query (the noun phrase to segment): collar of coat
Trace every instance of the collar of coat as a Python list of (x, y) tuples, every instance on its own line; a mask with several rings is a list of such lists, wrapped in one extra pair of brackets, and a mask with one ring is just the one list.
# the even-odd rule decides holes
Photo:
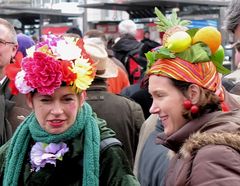
[(222, 131), (218, 131), (220, 132), (202, 132), (204, 133), (197, 132), (192, 135), (187, 139), (183, 145), (180, 150), (180, 156), (184, 157), (182, 158), (187, 158), (189, 157), (195, 152), (203, 147), (207, 145), (223, 145), (228, 146), (240, 152), (240, 131), (234, 132)]
[(240, 138), (234, 137), (240, 135), (240, 111), (233, 111), (229, 112), (215, 112), (207, 114), (197, 119), (191, 121), (186, 124), (180, 129), (170, 136), (160, 135), (157, 137), (160, 138), (160, 143), (172, 150), (176, 153), (181, 151), (181, 155), (187, 156), (191, 154), (195, 151), (206, 145), (211, 144), (227, 145), (232, 147), (239, 146), (236, 150), (240, 147)]

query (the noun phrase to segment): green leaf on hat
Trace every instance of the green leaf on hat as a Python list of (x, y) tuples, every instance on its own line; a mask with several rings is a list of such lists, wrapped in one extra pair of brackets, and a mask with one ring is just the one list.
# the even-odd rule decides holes
[(146, 59), (147, 57), (148, 64), (147, 65), (147, 69), (148, 69), (152, 66), (155, 61), (155, 53), (150, 51), (146, 53), (145, 52)]
[(165, 59), (174, 58), (176, 57), (173, 53), (169, 51), (170, 50), (164, 47), (162, 47), (160, 48), (155, 51), (150, 51), (146, 53), (145, 54), (146, 57), (148, 61), (148, 68), (150, 68), (155, 61), (156, 63), (156, 60), (161, 59)]
[(220, 73), (225, 75), (230, 73), (231, 71), (223, 66), (224, 65), (219, 64), (219, 62), (212, 60), (212, 61), (216, 67), (217, 71), (220, 72)]
[(194, 63), (201, 62), (205, 62), (210, 61), (210, 57), (209, 57), (211, 53), (209, 48), (203, 43), (200, 42), (193, 45), (186, 50), (180, 53), (176, 53), (175, 55), (180, 58), (187, 61)]

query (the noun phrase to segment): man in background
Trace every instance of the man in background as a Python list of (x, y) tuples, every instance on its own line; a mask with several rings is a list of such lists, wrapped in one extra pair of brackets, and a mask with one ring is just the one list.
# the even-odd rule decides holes
[(115, 77), (117, 72), (116, 65), (111, 62), (108, 57), (104, 44), (100, 44), (98, 41), (95, 43), (93, 42), (97, 40), (91, 40), (91, 38), (86, 38), (88, 39), (84, 39), (84, 47), (86, 51), (90, 56), (96, 64), (96, 76), (91, 86), (87, 91), (87, 98), (86, 100), (91, 106), (98, 117), (103, 119), (107, 122), (107, 126), (113, 130), (116, 134), (116, 137), (121, 141), (124, 150), (133, 169), (133, 165), (137, 147), (140, 129), (144, 121), (144, 117), (143, 112), (140, 105), (129, 99), (109, 92), (107, 90), (107, 86), (106, 81), (108, 78)]
[(12, 95), (10, 88), (9, 90), (9, 85), (10, 81), (6, 76), (5, 67), (11, 63), (15, 63), (15, 56), (17, 52), (18, 47), (17, 36), (13, 26), (6, 20), (0, 18), (0, 146), (10, 139), (18, 125), (21, 123), (25, 116), (29, 114), (30, 111), (25, 102), (25, 96), (21, 95), (16, 96)]
[(119, 23), (118, 28), (118, 29), (120, 36), (115, 43), (112, 48), (115, 57), (123, 63), (127, 70), (129, 78), (131, 84), (135, 83), (140, 79), (141, 73), (141, 65), (136, 59), (139, 55), (140, 50), (143, 45), (144, 44), (136, 40), (135, 35), (136, 37), (137, 28), (136, 24), (131, 20), (124, 20)]

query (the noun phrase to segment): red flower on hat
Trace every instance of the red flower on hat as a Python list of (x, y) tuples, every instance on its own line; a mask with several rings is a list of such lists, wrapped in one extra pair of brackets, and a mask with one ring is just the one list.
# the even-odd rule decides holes
[(72, 68), (71, 62), (67, 61), (61, 61), (62, 70), (62, 74), (63, 76), (62, 81), (66, 82), (67, 85), (71, 85), (69, 84), (74, 81), (77, 77), (77, 74), (72, 72), (70, 69), (71, 68)]
[(15, 78), (18, 72), (21, 71), (21, 63), (23, 56), (24, 55), (20, 52), (17, 52), (16, 56), (15, 57), (15, 62), (7, 65), (4, 70), (6, 75), (10, 80), (9, 86), (11, 90), (11, 92), (13, 95), (17, 95), (19, 92), (15, 85)]
[(60, 62), (42, 52), (35, 52), (33, 56), (33, 59), (32, 57), (24, 58), (22, 64), (23, 69), (26, 73), (25, 78), (23, 78), (27, 81), (27, 85), (35, 89), (41, 94), (45, 95), (48, 94), (48, 95), (53, 94), (55, 89), (60, 87), (62, 79), (62, 68)]

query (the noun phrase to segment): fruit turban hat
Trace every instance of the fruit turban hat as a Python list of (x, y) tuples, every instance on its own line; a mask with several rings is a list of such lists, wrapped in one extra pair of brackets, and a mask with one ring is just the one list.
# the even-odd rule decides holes
[(221, 83), (220, 77), (217, 71), (215, 66), (212, 62), (196, 63), (190, 63), (177, 57), (177, 58), (164, 59), (160, 59), (155, 62), (147, 72), (147, 75), (159, 75), (175, 79), (181, 81), (183, 81), (196, 84), (202, 87), (210, 90), (215, 92), (220, 86), (220, 81)]
[[(228, 73), (228, 69), (224, 68), (222, 64), (224, 59), (224, 51), (221, 45), (221, 34), (215, 27), (204, 27), (200, 29), (189, 29), (186, 27), (189, 23), (184, 20), (182, 21), (177, 17), (176, 12), (172, 12), (171, 19), (167, 19), (156, 7), (155, 12), (157, 16), (158, 22), (156, 22), (159, 30), (164, 32), (163, 39), (163, 46), (162, 46), (151, 51), (146, 54), (148, 61), (147, 75), (149, 76), (154, 74), (171, 78), (178, 80), (196, 84), (211, 91), (215, 92), (221, 88), (221, 79), (219, 73)], [(210, 36), (205, 38), (207, 30)], [(212, 45), (214, 42), (214, 48)]]

